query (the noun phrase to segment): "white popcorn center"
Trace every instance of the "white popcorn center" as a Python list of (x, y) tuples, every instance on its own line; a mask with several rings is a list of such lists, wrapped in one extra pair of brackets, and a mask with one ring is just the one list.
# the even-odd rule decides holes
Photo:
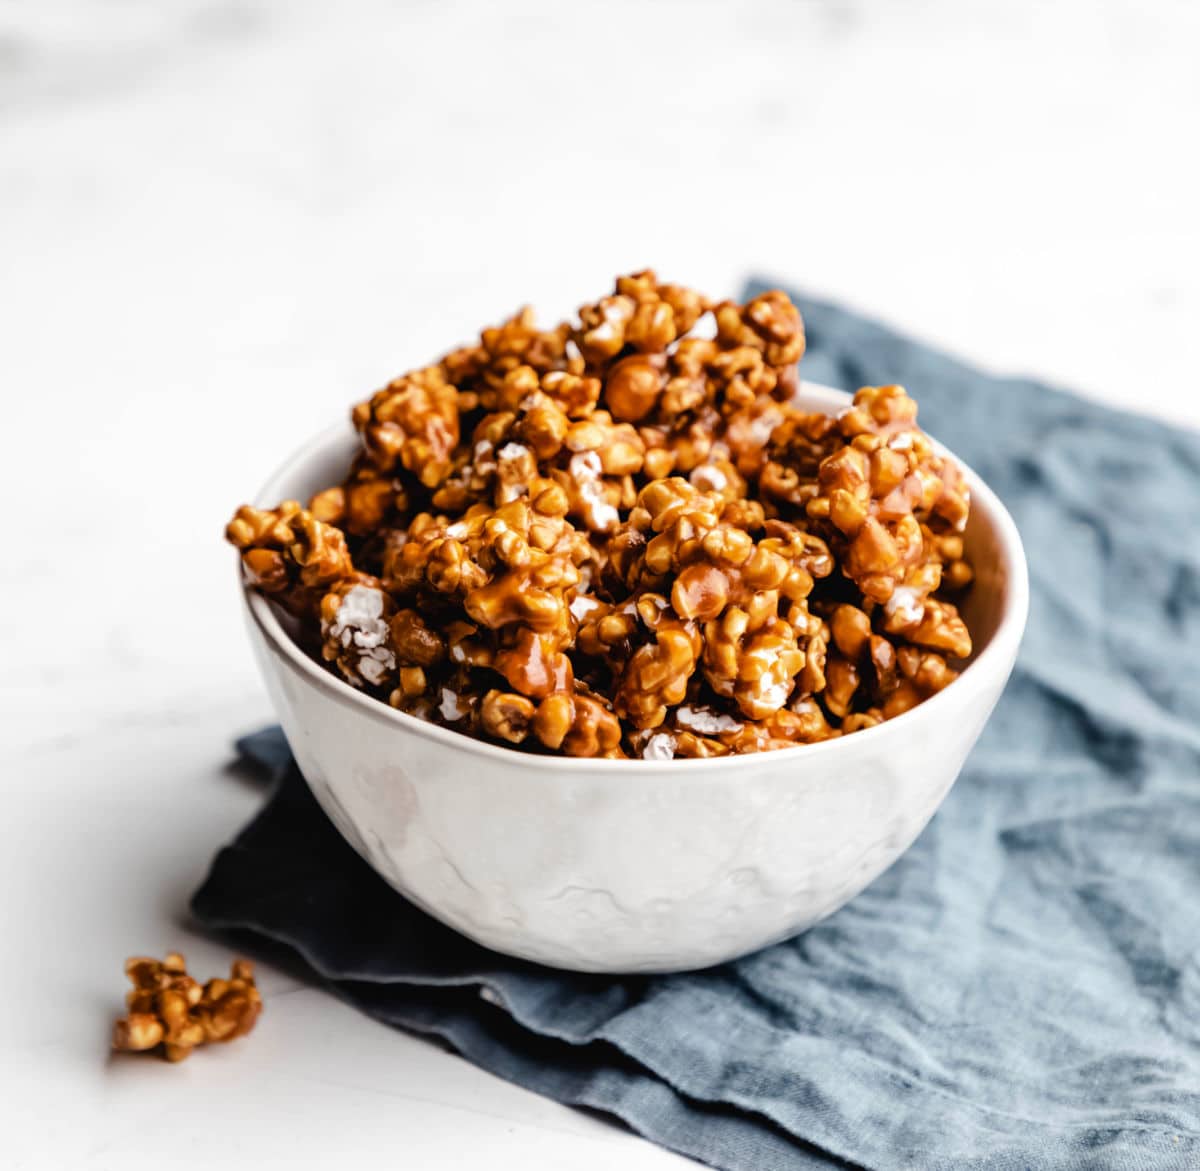
[(643, 749), (643, 759), (650, 760), (670, 760), (674, 759), (676, 743), (675, 738), (668, 733), (660, 732), (649, 737)]
[(709, 708), (684, 705), (678, 708), (675, 713), (675, 722), (682, 729), (703, 735), (714, 735), (726, 732), (740, 732), (744, 725), (739, 721), (728, 715), (716, 712)]
[(384, 600), (380, 590), (366, 586), (355, 586), (345, 595), (327, 632), (328, 636), (356, 659), (357, 673), (367, 682), (373, 685), (381, 685), (396, 665), (395, 655), (388, 645), (389, 627), (383, 616)]
[(569, 473), (575, 481), (585, 514), (585, 521), (590, 529), (597, 532), (609, 532), (617, 526), (620, 518), (617, 509), (606, 501), (604, 494), (604, 487), (601, 477), (602, 466), (598, 454), (592, 450), (573, 455), (569, 464)]

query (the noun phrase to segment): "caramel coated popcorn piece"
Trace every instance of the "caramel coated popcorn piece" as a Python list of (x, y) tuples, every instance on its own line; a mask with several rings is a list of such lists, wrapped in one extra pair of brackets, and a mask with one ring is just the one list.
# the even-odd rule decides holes
[(300, 616), (308, 616), (314, 612), (321, 596), (334, 584), (352, 577), (355, 573), (343, 533), (334, 526), (321, 521), (294, 501), (285, 501), (275, 510), (260, 510), (247, 505), (239, 509), (226, 528), (226, 539), (242, 552), (242, 562), (249, 580), (264, 593), (274, 596), (292, 612)]
[(568, 755), (587, 757), (618, 757), (623, 755), (620, 748), (622, 732), (619, 720), (608, 703), (599, 696), (577, 690), (572, 699), (572, 716), (570, 725), (562, 743), (562, 750)]
[(549, 331), (537, 328), (532, 308), (526, 307), (500, 325), (483, 329), (477, 344), (464, 347), (446, 356), (439, 365), (447, 380), (459, 388), (459, 411), (468, 412), (478, 406), (494, 411), (505, 396), (506, 380), (519, 367), (530, 367), (538, 376), (558, 371), (581, 376), (585, 367), (581, 356), (571, 353), (568, 345), (571, 331), (566, 322)]
[(662, 353), (676, 340), (688, 332), (707, 308), (707, 302), (697, 294), (673, 285), (659, 285), (654, 271), (647, 270), (617, 279), (614, 293), (593, 304), (582, 307), (579, 312), (580, 323), (572, 336), (589, 367), (602, 370), (609, 361), (627, 349), (644, 354)]
[(759, 295), (742, 307), (727, 301), (716, 307), (717, 335), (719, 340), (735, 346), (746, 346), (761, 352), (766, 362), (777, 368), (794, 366), (804, 353), (805, 341), (803, 325), (799, 312), (784, 293), (774, 290)]
[(185, 1059), (195, 1047), (212, 1042), (226, 1042), (250, 1032), (262, 1010), (262, 1001), (253, 978), (253, 966), (248, 960), (234, 960), (229, 979), (215, 978), (201, 985), (188, 974), (182, 954), (171, 952), (162, 961), (136, 956), (126, 962), (126, 973), (133, 987), (126, 995), (127, 1014), (114, 1023), (112, 1049), (120, 1051), (156, 1051), (172, 1063)]
[(435, 486), (450, 472), (452, 454), (459, 440), (458, 392), (439, 367), (430, 367), (399, 378), (375, 394), (368, 402), (355, 407), (351, 417), (361, 435), (367, 457), (380, 472), (389, 473), (399, 465), (412, 474), (427, 488)]
[(309, 510), (318, 521), (340, 528), (350, 537), (368, 536), (386, 527), (395, 519), (404, 515), (409, 509), (409, 494), (402, 480), (393, 476), (380, 474), (364, 458), (344, 483), (318, 492), (309, 500)]
[(524, 696), (492, 690), (483, 697), (482, 710), (482, 722), (484, 730), (493, 737), (516, 744), (525, 739), (536, 710), (534, 704)]
[(703, 642), (694, 623), (656, 619), (647, 641), (643, 642), (628, 659), (620, 675), (615, 706), (617, 714), (630, 720), (635, 728), (652, 728), (662, 723), (669, 707), (679, 703), (686, 697), (688, 683), (695, 669)]
[[(962, 539), (971, 503), (959, 469), (920, 431), (915, 401), (899, 386), (863, 387), (838, 415), (800, 409), (793, 401), (806, 338), (800, 314), (782, 291), (719, 304), (645, 270), (618, 278), (610, 293), (580, 308), (577, 320), (542, 329), (528, 307), (433, 364), (396, 378), (352, 411), (361, 447), (339, 482), (313, 495), (306, 510), (291, 500), (272, 510), (240, 509), (227, 529), (251, 584), (298, 616), (306, 639), (343, 680), (406, 713), (531, 752), (666, 760), (763, 751), (849, 734), (895, 717), (949, 684), (973, 646), (957, 606), (974, 576)], [(133, 1021), (131, 1037), (149, 1038), (154, 1026)]]

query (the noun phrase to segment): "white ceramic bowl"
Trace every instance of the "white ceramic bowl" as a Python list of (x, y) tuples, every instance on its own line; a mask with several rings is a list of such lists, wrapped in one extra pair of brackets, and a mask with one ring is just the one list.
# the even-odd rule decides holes
[[(298, 649), (279, 610), (243, 585), (252, 644), (274, 705), (303, 775), (323, 808), (347, 840), (387, 882), (424, 910), (486, 947), (543, 963), (581, 971), (644, 972), (697, 968), (733, 958), (804, 930), (840, 908), (891, 864), (917, 837), (951, 787), (1009, 677), (1026, 619), (1029, 585), (1021, 541), (1009, 514), (980, 478), (963, 467), (973, 498), (966, 543), (977, 577), (964, 610), (977, 649), (972, 662), (949, 688), (893, 721), (837, 740), (761, 754), (697, 761), (605, 761), (539, 756), (485, 743), (398, 712), (348, 686)], [(262, 490), (262, 505), (299, 498), (342, 478), (356, 441), (348, 425), (325, 433), (293, 456)], [(849, 396), (806, 383), (799, 401), (818, 409), (840, 410)]]

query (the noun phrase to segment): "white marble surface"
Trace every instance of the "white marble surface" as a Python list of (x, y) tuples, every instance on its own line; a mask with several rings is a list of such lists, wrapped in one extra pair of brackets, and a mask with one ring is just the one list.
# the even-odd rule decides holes
[(615, 271), (652, 263), (675, 279), (730, 293), (748, 270), (766, 271), (879, 314), (993, 368), (1042, 373), (1108, 400), (1200, 423), (1193, 373), (1200, 362), (1200, 194), (1194, 144), (1200, 112), (1200, 9), (1190, 3), (1005, 3), (485, 4), (108, 2), (0, 2), (0, 378), (6, 542), (0, 564), (0, 728), (6, 804), (0, 835), (4, 936), (0, 1166), (19, 1168), (314, 1166), (666, 1168), (683, 1162), (612, 1127), (517, 1090), (428, 1045), (365, 1021), (331, 998), (267, 969), (267, 1011), (253, 1039), (174, 1068), (105, 1058), (126, 953), (180, 946), (203, 972), (225, 964), (227, 951), (188, 928), (183, 909), (212, 852), (253, 810), (259, 795), (226, 771), (229, 738), (269, 717), (238, 621), (222, 522), (286, 452), (391, 373), (434, 354), (527, 297), (556, 314), (596, 292)]

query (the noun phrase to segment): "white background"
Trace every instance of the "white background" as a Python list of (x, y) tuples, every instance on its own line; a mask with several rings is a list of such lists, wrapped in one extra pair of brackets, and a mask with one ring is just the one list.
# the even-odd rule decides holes
[(5, 804), (0, 833), (1, 965), (0, 1164), (12, 1169), (398, 1165), (408, 1168), (666, 1168), (684, 1163), (610, 1126), (501, 1083), (435, 1048), (362, 1019), (330, 997), (265, 969), (266, 1014), (253, 1038), (172, 1067), (105, 1054), (127, 953), (181, 947), (203, 976), (227, 964), (228, 950), (187, 927), (184, 907), (215, 849), (252, 813), (260, 794), (228, 771), (230, 738), (270, 719), (241, 631), (222, 523), (294, 446), (394, 373), (431, 357), (528, 299), (552, 316), (600, 293), (617, 271), (653, 264), (667, 277), (727, 295), (754, 271), (851, 303), (994, 369), (1041, 374), (1097, 397), (1200, 425), (1200, 232), (1197, 228), (1200, 6), (1186, 3), (723, 3), (239, 3), (0, 0), (0, 376), (4, 537), (0, 551), (0, 724)]

